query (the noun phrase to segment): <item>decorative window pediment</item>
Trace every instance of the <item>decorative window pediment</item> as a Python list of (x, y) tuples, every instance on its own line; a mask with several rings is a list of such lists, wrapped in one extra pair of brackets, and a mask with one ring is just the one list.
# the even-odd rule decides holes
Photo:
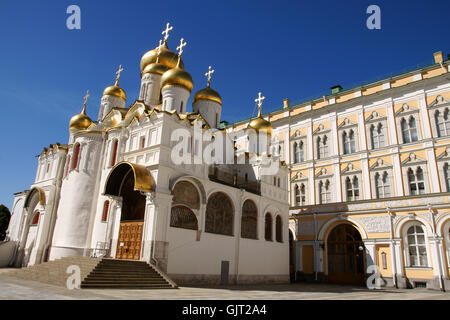
[(404, 103), (401, 108), (397, 111), (395, 115), (397, 116), (406, 115), (413, 113), (415, 113), (419, 112), (419, 110), (418, 108), (409, 106), (407, 103)]
[(361, 169), (355, 166), (351, 163), (349, 163), (342, 171), (341, 173), (344, 174), (353, 174), (360, 173), (361, 171)]
[(392, 165), (391, 164), (387, 162), (382, 159), (377, 159), (377, 161), (371, 166), (370, 167), (371, 170), (386, 169), (392, 169)]
[(322, 178), (331, 177), (332, 175), (332, 173), (329, 173), (327, 169), (326, 168), (322, 168), (317, 174), (316, 172), (315, 178)]
[(439, 160), (450, 160), (450, 147), (448, 148), (435, 159)]
[(293, 140), (298, 139), (305, 138), (306, 136), (306, 135), (302, 133), (298, 128), (293, 134), (292, 133), (291, 139), (295, 139)]
[(366, 119), (365, 121), (368, 122), (379, 121), (387, 119), (386, 115), (378, 113), (377, 111), (373, 111)]
[(354, 122), (347, 118), (346, 118), (339, 124), (338, 129), (340, 129), (347, 128), (357, 126), (357, 123)]
[(299, 171), (291, 178), (291, 182), (303, 180), (307, 180), (307, 177), (304, 175)]
[(426, 160), (417, 156), (417, 155), (413, 153), (409, 153), (411, 154), (400, 164), (405, 165), (410, 165), (421, 164), (426, 163)]
[(446, 105), (444, 104), (450, 103), (450, 100), (440, 95), (438, 95), (435, 99), (428, 107), (429, 108), (431, 108), (437, 106)]
[(322, 124), (321, 124), (316, 128), (317, 129), (313, 131), (313, 134), (320, 134), (325, 133), (330, 131), (331, 130), (327, 128)]

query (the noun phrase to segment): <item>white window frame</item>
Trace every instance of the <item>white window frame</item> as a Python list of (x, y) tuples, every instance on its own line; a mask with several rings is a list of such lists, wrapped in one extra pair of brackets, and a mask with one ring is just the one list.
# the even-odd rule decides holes
[[(428, 245), (428, 239), (427, 230), (425, 225), (417, 221), (408, 221), (403, 227), (402, 237), (405, 260), (405, 268), (430, 268), (432, 265), (430, 259), (430, 253)], [(409, 252), (409, 248), (408, 235), (407, 233), (410, 228), (417, 226), (422, 227), (424, 238), (424, 245), (426, 252), (426, 261), (427, 265), (415, 265), (411, 265), (411, 261)], [(418, 263), (420, 264), (420, 258)]]

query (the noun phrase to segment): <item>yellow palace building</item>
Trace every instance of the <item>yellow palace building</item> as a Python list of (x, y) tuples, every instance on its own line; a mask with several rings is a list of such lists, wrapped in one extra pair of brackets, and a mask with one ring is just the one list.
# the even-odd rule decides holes
[[(371, 276), (381, 279), (380, 286), (411, 287), (424, 287), (444, 290), (450, 287), (450, 85), (449, 59), (444, 59), (442, 52), (436, 52), (433, 64), (376, 82), (346, 90), (339, 86), (333, 87), (330, 94), (304, 103), (290, 106), (287, 98), (282, 109), (262, 116), (272, 124), (272, 152), (280, 156), (290, 170), (289, 194), (290, 198), (291, 277), (297, 281), (320, 281), (338, 283), (365, 284)], [(237, 132), (247, 129), (248, 119), (229, 126), (226, 131)], [(238, 153), (241, 145), (237, 140)]]

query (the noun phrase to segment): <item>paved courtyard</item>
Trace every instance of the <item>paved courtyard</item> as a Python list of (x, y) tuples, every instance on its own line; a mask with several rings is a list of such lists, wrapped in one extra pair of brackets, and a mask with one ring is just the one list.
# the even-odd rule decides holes
[(94, 289), (70, 290), (65, 288), (32, 281), (19, 279), (7, 276), (7, 272), (0, 272), (0, 300), (45, 300), (50, 299), (54, 300), (91, 299), (123, 299), (130, 300), (153, 299), (173, 299), (202, 300), (216, 299), (221, 300), (239, 300), (243, 299), (266, 300), (302, 300), (306, 299), (313, 300), (409, 300), (413, 299), (426, 300), (450, 300), (450, 293), (425, 289), (394, 289), (370, 290), (360, 287), (302, 283), (282, 285), (229, 286), (225, 287), (181, 287), (177, 289), (131, 290), (103, 289)]

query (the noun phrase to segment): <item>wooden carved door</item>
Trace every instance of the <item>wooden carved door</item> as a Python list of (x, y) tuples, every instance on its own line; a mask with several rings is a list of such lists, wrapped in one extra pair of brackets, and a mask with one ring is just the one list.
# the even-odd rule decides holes
[(144, 221), (133, 221), (131, 222), (121, 222), (120, 225), (119, 235), (118, 242), (117, 246), (116, 259), (126, 259), (139, 260), (140, 256), (142, 237)]

